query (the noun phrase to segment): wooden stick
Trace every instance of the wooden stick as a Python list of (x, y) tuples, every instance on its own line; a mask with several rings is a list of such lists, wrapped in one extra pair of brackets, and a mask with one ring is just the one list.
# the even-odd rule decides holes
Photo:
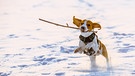
[(67, 26), (59, 24), (49, 21), (39, 18), (40, 21), (43, 21), (51, 24), (55, 24), (54, 25), (63, 27), (75, 29), (80, 29), (76, 27), (72, 27), (67, 24), (66, 23)]

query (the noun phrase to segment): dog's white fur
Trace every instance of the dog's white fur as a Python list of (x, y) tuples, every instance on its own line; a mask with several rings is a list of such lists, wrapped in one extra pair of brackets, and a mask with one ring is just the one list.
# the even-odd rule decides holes
[[(98, 40), (97, 36), (95, 36), (92, 42), (86, 44), (82, 41), (80, 39), (79, 43), (79, 47), (74, 51), (75, 53), (78, 52), (83, 53), (85, 51), (89, 51), (86, 49), (90, 49), (92, 47), (95, 52), (93, 55), (89, 56), (90, 58), (91, 63), (91, 67), (97, 66), (96, 65), (96, 56), (100, 54), (104, 56), (105, 57), (107, 62), (107, 66), (109, 66), (108, 61), (109, 60), (108, 57), (107, 51), (105, 46), (102, 42), (101, 44), (101, 41), (99, 41), (99, 44), (97, 40)], [(86, 27), (89, 27), (85, 24), (87, 24), (87, 20), (85, 20), (83, 24), (82, 26), (81, 24), (80, 28), (79, 26), (80, 30), (83, 30), (81, 29), (82, 27), (85, 28), (82, 33), (82, 31), (81, 31), (81, 35), (85, 37), (86, 37), (90, 36), (93, 32), (94, 31), (89, 31), (89, 28)]]

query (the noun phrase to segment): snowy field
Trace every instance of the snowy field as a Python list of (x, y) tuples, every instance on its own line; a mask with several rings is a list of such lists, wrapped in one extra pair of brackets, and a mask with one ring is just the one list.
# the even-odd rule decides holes
[[(135, 14), (135, 0), (0, 0), (0, 76), (135, 76)], [(97, 57), (97, 63), (98, 67), (92, 70), (90, 64), (89, 57), (83, 54), (74, 54), (73, 51), (78, 45), (79, 40), (78, 37), (81, 31), (77, 30), (60, 27), (43, 22), (38, 20), (40, 18), (52, 21), (57, 23), (64, 24), (68, 23), (71, 26), (76, 26), (72, 22), (72, 17), (75, 16), (81, 19), (89, 19), (93, 21), (101, 23), (102, 29), (97, 33), (99, 38), (106, 46), (108, 50), (109, 54), (110, 62), (111, 66), (109, 70), (107, 69), (104, 57), (100, 56)]]

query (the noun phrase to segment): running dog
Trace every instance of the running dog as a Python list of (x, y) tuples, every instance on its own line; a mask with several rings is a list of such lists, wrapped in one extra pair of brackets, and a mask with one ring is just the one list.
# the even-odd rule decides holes
[(93, 23), (92, 21), (84, 19), (84, 20), (79, 19), (74, 16), (73, 19), (73, 23), (79, 28), (81, 33), (79, 37), (80, 41), (79, 42), (79, 46), (78, 48), (74, 50), (74, 53), (80, 52), (78, 53), (83, 53), (89, 56), (91, 61), (91, 66), (95, 66), (96, 62), (96, 56), (101, 54), (102, 55), (106, 58), (107, 64), (108, 66), (108, 62), (109, 60), (107, 50), (104, 44), (99, 40), (97, 35), (96, 34), (93, 30), (96, 28), (97, 28), (101, 29), (101, 25), (97, 23)]

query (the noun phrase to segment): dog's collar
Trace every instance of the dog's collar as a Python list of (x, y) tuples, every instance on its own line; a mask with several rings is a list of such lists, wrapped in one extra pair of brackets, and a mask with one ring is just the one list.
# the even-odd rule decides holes
[(80, 40), (84, 42), (85, 44), (86, 45), (91, 42), (92, 42), (95, 36), (95, 35), (94, 31), (90, 36), (86, 37), (85, 37), (81, 35), (79, 36)]

